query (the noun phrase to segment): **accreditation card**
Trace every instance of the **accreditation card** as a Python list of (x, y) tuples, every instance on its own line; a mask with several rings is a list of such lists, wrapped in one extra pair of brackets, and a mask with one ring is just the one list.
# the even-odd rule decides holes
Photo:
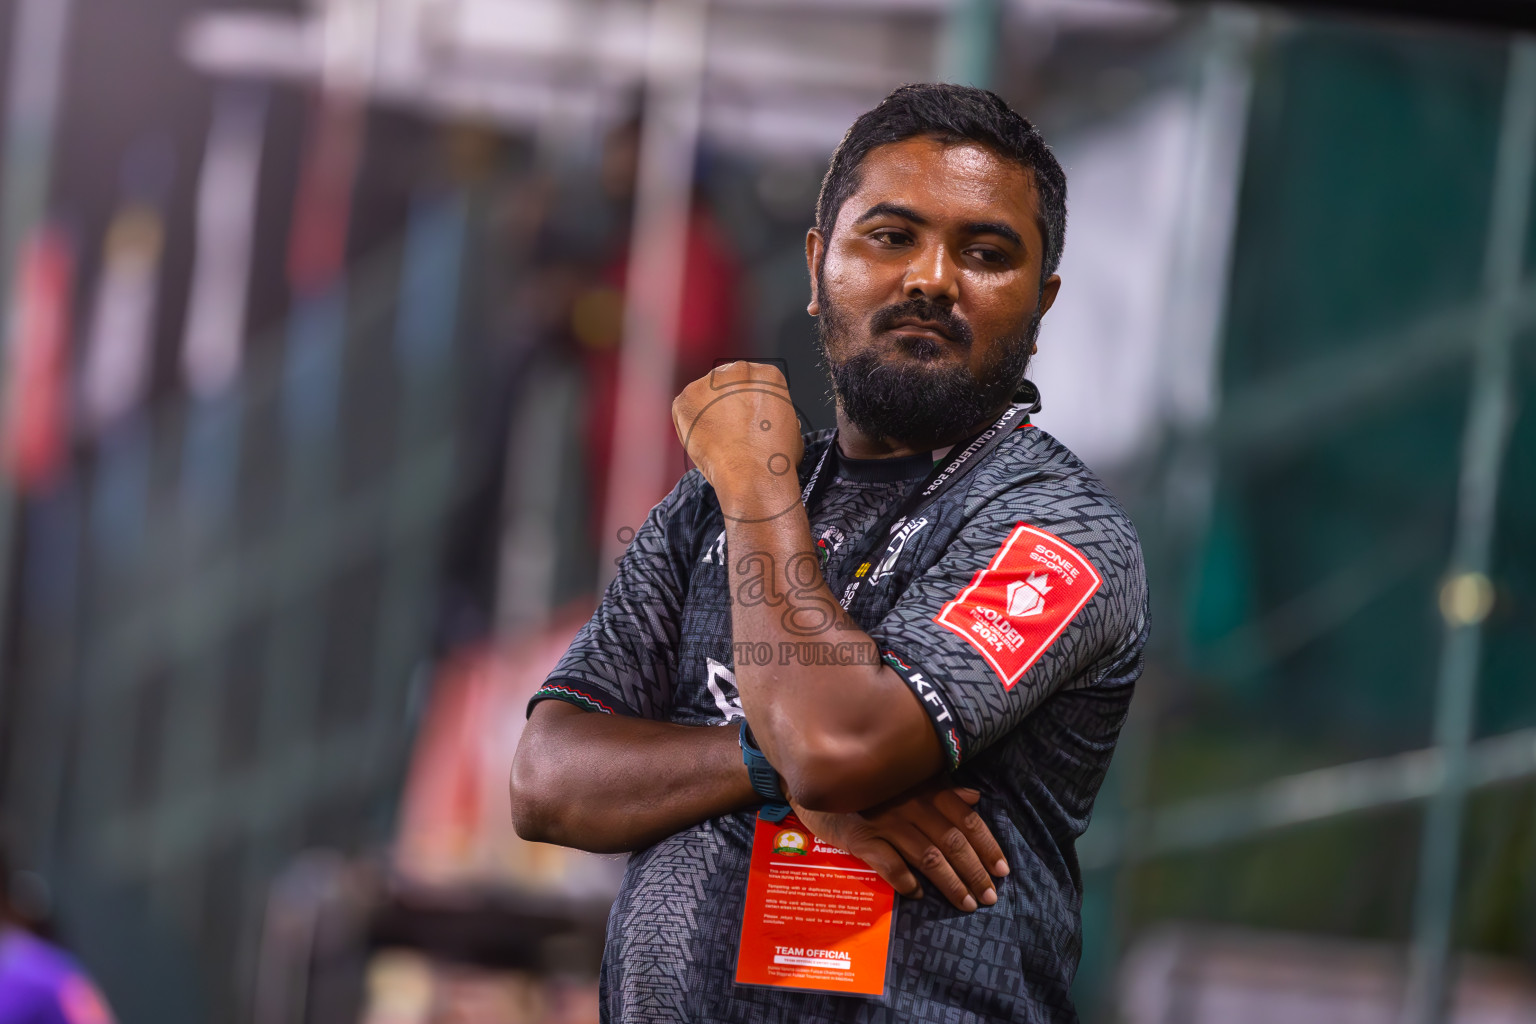
[(880, 997), (885, 992), (894, 910), (894, 889), (863, 861), (816, 838), (793, 814), (776, 824), (757, 818), (735, 981), (742, 984)]

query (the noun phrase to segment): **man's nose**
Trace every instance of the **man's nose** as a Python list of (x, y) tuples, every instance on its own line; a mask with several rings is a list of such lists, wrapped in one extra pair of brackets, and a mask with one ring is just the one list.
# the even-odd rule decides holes
[(958, 300), (959, 274), (947, 246), (939, 243), (920, 248), (908, 266), (903, 283), (904, 296), (909, 299), (922, 297), (951, 306)]

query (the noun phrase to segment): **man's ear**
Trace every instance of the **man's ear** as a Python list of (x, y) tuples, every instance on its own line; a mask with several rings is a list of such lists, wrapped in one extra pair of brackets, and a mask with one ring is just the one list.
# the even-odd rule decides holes
[[(1040, 291), (1036, 317), (1042, 317), (1052, 307), (1058, 295), (1061, 283), (1060, 275), (1053, 275), (1043, 283)], [(1030, 355), (1038, 354), (1038, 339), (1031, 346)], [(1038, 338), (1038, 330), (1035, 330), (1036, 338)]]
[(1042, 284), (1038, 313), (1043, 316), (1052, 306), (1056, 300), (1062, 283), (1059, 275), (1054, 274)]
[(807, 231), (806, 242), (806, 258), (810, 284), (810, 300), (807, 306), (807, 313), (812, 316), (818, 316), (821, 311), (821, 299), (818, 288), (819, 275), (818, 271), (825, 254), (825, 240), (817, 229), (813, 228)]

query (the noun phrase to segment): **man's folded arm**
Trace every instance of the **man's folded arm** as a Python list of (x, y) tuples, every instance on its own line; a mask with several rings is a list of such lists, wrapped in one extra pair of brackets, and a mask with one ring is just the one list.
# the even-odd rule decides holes
[(705, 819), (750, 805), (752, 796), (735, 729), (679, 726), (667, 721), (687, 583), (702, 478), (695, 471), (685, 474), (670, 494), (653, 508), (632, 541), (591, 620), (583, 626), (544, 685), (533, 698), (510, 778), (511, 805), (516, 829), (522, 837), (601, 853), (635, 850)]
[[(813, 558), (804, 510), (794, 509), (769, 521), (734, 523), (728, 542), (733, 550), (758, 552), (749, 570), (779, 575), (763, 584), (786, 597), (781, 605), (737, 600), (732, 610), (736, 640), (796, 649), (789, 626), (819, 619), (833, 621), (825, 636), (862, 652), (849, 665), (818, 658), (812, 664), (739, 666), (737, 676), (743, 707), (759, 744), (797, 802), (812, 810), (843, 812), (868, 808), (964, 761), (1005, 734), (1065, 682), (1122, 639), (1139, 606), (1127, 586), (1114, 576), (1099, 594), (1100, 575), (1085, 554), (1045, 529), (1025, 525), (1025, 518), (1072, 535), (1107, 563), (1104, 544), (1087, 545), (1096, 527), (1053, 522), (1050, 507), (1032, 507), (1025, 501), (995, 501), (974, 516), (934, 566), (911, 583), (889, 614), (866, 633), (842, 613), (825, 583), (793, 568)], [(984, 568), (995, 577), (986, 592), (1041, 583), (1047, 596), (1037, 621), (1055, 624), (1056, 634), (1046, 637), (1031, 618), (1014, 619), (982, 598), (962, 601)], [(1073, 562), (1071, 583), (1027, 555), (1039, 543)], [(1018, 655), (991, 654), (985, 634), (1005, 629), (1013, 631), (999, 643), (1017, 641)]]
[[(746, 773), (735, 727), (685, 726), (590, 710), (565, 700), (548, 699), (536, 704), (520, 743), (511, 774), (512, 815), (520, 837), (603, 853), (640, 849), (708, 819), (760, 804)], [(967, 910), (995, 900), (988, 872), (1007, 873), (995, 836), (971, 807), (980, 794), (952, 789), (939, 779), (868, 815), (813, 815), (807, 818), (819, 832), (864, 859), (901, 892), (915, 896), (921, 889), (908, 864), (928, 878), (953, 904)]]
[(517, 751), (511, 775), (512, 815), (518, 833), (522, 838), (604, 853), (636, 850), (713, 817), (759, 804), (743, 764), (737, 729), (717, 726), (686, 726), (634, 717), (591, 712), (560, 700), (543, 700), (534, 707)]
[[(743, 685), (743, 702), (757, 738), (797, 804), (811, 810), (842, 814), (874, 807), (944, 772), (948, 768), (934, 729), (911, 690), (896, 673), (882, 665), (802, 668), (786, 699), (758, 696), (789, 680), (785, 678), (765, 680), (756, 694)], [(842, 642), (865, 644), (872, 653), (876, 645), (861, 631), (850, 631)]]

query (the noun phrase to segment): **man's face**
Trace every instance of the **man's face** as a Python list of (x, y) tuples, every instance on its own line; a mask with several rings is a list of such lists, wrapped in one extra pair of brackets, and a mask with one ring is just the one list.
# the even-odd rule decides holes
[(1044, 241), (1039, 230), (1034, 186), (1029, 171), (973, 143), (946, 144), (930, 138), (916, 138), (872, 149), (860, 166), (861, 187), (843, 204), (829, 238), (812, 229), (807, 238), (807, 257), (813, 285), (808, 311), (820, 317), (820, 341), (844, 415), (866, 435), (918, 448), (955, 440), (1006, 403), (1026, 370), (1041, 316), (1053, 302), (1061, 281), (1055, 275), (1041, 284)]

